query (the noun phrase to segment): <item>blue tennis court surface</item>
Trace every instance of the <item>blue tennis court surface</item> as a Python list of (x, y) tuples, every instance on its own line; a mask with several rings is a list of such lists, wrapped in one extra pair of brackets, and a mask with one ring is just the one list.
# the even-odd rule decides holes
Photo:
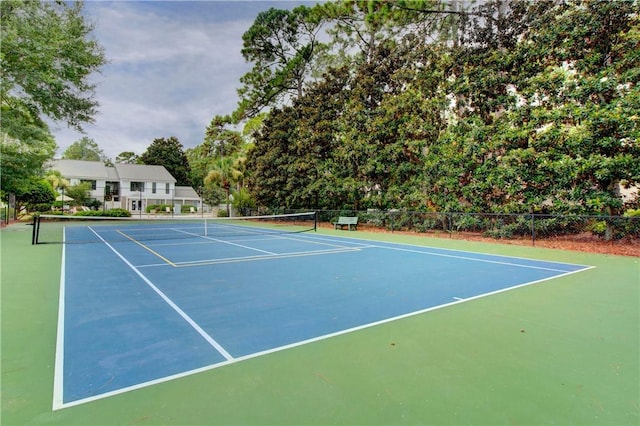
[[(588, 266), (497, 256), (305, 233), (278, 235), (244, 235), (222, 238), (195, 235), (180, 239), (143, 241), (132, 238), (120, 241), (64, 245), (54, 400), (54, 410), (208, 369), (455, 303), (585, 270)], [(91, 232), (100, 235), (90, 228), (76, 228), (66, 232)]]

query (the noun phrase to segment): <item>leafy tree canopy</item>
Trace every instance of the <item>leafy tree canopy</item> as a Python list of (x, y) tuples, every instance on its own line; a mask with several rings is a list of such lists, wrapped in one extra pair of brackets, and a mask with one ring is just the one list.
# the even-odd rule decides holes
[(122, 152), (116, 156), (115, 162), (117, 163), (130, 164), (138, 164), (140, 163), (140, 159), (138, 155), (131, 151), (124, 151), (126, 152)]
[(188, 160), (183, 150), (183, 146), (177, 138), (173, 136), (168, 138), (156, 138), (147, 149), (139, 158), (142, 164), (151, 165), (159, 165), (164, 166), (167, 170), (176, 180), (176, 185), (189, 186), (191, 185), (189, 177), (190, 168)]
[(32, 210), (38, 206), (36, 205), (44, 205), (46, 209), (54, 202), (56, 195), (49, 182), (41, 178), (32, 177), (25, 180), (25, 184), (16, 192), (16, 201), (20, 206), (25, 205), (27, 209)]
[(94, 87), (89, 81), (90, 74), (99, 69), (105, 62), (102, 49), (91, 36), (92, 27), (86, 21), (82, 14), (83, 2), (5, 0), (0, 3), (0, 20), (2, 24), (2, 42), (0, 46), (0, 95), (2, 120), (0, 164), (2, 170), (1, 193), (3, 198), (9, 193), (19, 193), (41, 174), (43, 163), (54, 156), (56, 148), (54, 139), (44, 121), (44, 117), (63, 122), (74, 128), (81, 130), (82, 124), (92, 121), (98, 104), (94, 98)]
[(0, 133), (0, 167), (2, 171), (2, 178), (0, 182), (0, 187), (3, 199), (9, 193), (20, 193), (23, 185), (30, 185), (29, 176), (37, 177), (41, 173), (43, 163), (54, 156), (56, 144), (47, 126), (38, 116), (33, 114), (21, 100), (16, 98), (3, 99), (1, 111), (2, 117), (2, 129)]
[(21, 98), (30, 109), (39, 115), (43, 114), (55, 120), (63, 121), (77, 129), (81, 129), (82, 123), (92, 122), (98, 103), (93, 97), (94, 85), (89, 82), (89, 76), (106, 63), (102, 49), (91, 36), (92, 27), (82, 14), (83, 2), (62, 2), (9, 0), (0, 3), (0, 12), (2, 20), (2, 44), (0, 48), (2, 53), (2, 98), (8, 95)]
[(68, 159), (90, 161), (108, 161), (102, 150), (95, 141), (87, 137), (83, 137), (69, 146), (62, 154), (62, 159)]
[(317, 13), (312, 9), (305, 6), (300, 6), (291, 11), (272, 8), (259, 14), (251, 27), (244, 33), (242, 54), (247, 61), (253, 63), (253, 69), (240, 79), (243, 85), (238, 92), (242, 99), (234, 117), (236, 121), (256, 114), (266, 107), (276, 103), (288, 96), (301, 96), (305, 87), (305, 83), (310, 76), (314, 55), (320, 45), (318, 34), (322, 23)]
[(564, 212), (618, 214), (624, 207), (617, 188), (640, 183), (639, 104), (640, 5), (634, 0), (557, 2), (549, 1), (494, 0), (464, 5), (441, 1), (384, 1), (330, 1), (318, 7), (331, 34), (333, 54), (347, 60), (293, 98), (289, 106), (273, 101), (248, 157), (246, 174), (250, 190), (261, 205), (282, 207), (367, 208), (404, 208), (448, 211), (539, 212)]
[(83, 2), (64, 2), (7, 0), (0, 3), (0, 18), (3, 24), (0, 68), (2, 76), (2, 86), (0, 93), (3, 100), (8, 96), (20, 98), (32, 113), (39, 115), (45, 115), (57, 121), (62, 121), (80, 130), (83, 123), (92, 122), (98, 104), (94, 97), (94, 85), (89, 82), (89, 76), (105, 63), (104, 51), (91, 36), (92, 27), (82, 14)]

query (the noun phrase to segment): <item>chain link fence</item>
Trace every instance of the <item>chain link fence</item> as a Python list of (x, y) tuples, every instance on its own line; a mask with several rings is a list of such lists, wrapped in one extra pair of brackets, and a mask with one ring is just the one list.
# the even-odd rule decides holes
[(318, 221), (320, 226), (329, 226), (341, 216), (358, 216), (358, 229), (383, 230), (394, 232), (408, 232), (445, 235), (451, 238), (464, 238), (472, 235), (500, 239), (530, 239), (533, 245), (537, 239), (554, 238), (595, 238), (605, 241), (627, 239), (640, 241), (640, 216), (631, 217), (623, 216), (563, 215), (539, 214), (448, 213), (434, 212), (383, 211), (324, 210), (318, 212)]

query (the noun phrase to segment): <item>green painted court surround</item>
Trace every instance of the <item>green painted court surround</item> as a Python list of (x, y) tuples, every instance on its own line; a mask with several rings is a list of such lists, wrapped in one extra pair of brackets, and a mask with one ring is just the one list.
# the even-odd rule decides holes
[[(61, 245), (31, 246), (30, 226), (19, 224), (1, 230), (2, 425), (233, 424), (480, 424), (637, 425), (640, 421), (640, 258), (597, 255), (545, 249), (484, 244), (450, 240), (357, 233), (358, 237), (591, 265), (596, 269), (427, 313), (105, 399), (53, 412), (51, 411)], [(339, 236), (339, 231), (322, 231)]]

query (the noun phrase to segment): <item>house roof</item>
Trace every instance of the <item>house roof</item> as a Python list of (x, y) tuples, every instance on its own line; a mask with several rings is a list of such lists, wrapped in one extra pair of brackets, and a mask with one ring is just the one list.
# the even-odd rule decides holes
[(120, 179), (132, 181), (145, 181), (168, 182), (176, 183), (176, 179), (166, 170), (164, 166), (153, 165), (125, 164), (115, 163), (114, 167)]
[(102, 161), (88, 161), (76, 160), (60, 159), (58, 160), (53, 160), (49, 163), (49, 167), (59, 171), (65, 177), (96, 179), (106, 179), (108, 176), (107, 168)]
[(106, 167), (107, 172), (109, 181), (118, 181), (119, 179), (118, 173), (114, 167)]
[(121, 180), (132, 181), (145, 181), (166, 182), (175, 183), (176, 179), (162, 166), (156, 165), (123, 164), (117, 163), (112, 167), (108, 167), (99, 161), (89, 161), (60, 159), (58, 160), (52, 160), (49, 164), (49, 168), (57, 170), (66, 178), (95, 179), (103, 179), (111, 181), (117, 181)]
[(198, 194), (196, 192), (192, 187), (182, 186), (175, 186), (175, 193), (174, 198), (179, 199), (194, 199), (199, 200), (200, 198)]

